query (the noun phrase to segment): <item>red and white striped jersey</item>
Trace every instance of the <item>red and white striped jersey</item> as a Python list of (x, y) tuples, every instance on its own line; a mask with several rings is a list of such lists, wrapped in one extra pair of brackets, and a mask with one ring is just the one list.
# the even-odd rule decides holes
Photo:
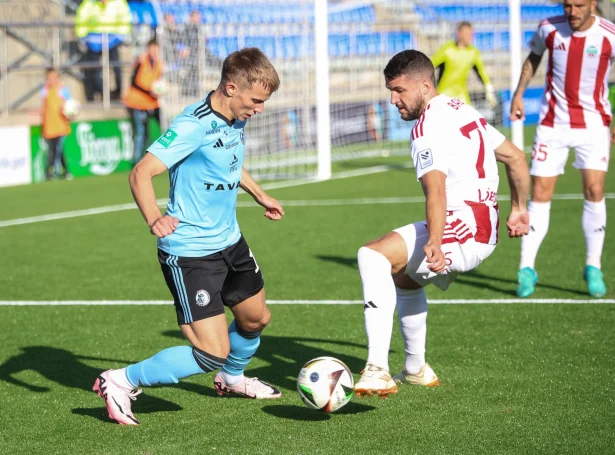
[(530, 43), (530, 48), (533, 53), (541, 55), (548, 49), (548, 66), (546, 76), (546, 89), (542, 99), (540, 115), (540, 124), (551, 127), (588, 128), (609, 126), (611, 119), (611, 109), (608, 97), (608, 76), (615, 51), (615, 24), (594, 15), (594, 24), (585, 32), (572, 32), (565, 15), (545, 19), (540, 24)]
[(412, 141), (412, 156), (418, 179), (434, 169), (446, 174), (447, 222), (443, 243), (456, 241), (463, 243), (473, 236), (478, 243), (497, 244), (498, 214), (497, 196), (499, 181), (498, 169), (494, 150), (504, 142), (505, 137), (488, 123), (477, 110), (456, 99), (443, 95), (439, 95), (431, 100), (413, 128), (411, 135)]

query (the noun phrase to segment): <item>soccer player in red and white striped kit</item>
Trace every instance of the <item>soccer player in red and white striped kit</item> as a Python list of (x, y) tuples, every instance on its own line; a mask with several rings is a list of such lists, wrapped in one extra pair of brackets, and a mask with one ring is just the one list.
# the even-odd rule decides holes
[(535, 268), (535, 260), (540, 246), (548, 231), (551, 203), (558, 175), (563, 174), (570, 147), (575, 149), (576, 159), (573, 165), (581, 171), (585, 199), (582, 222), (587, 248), (584, 275), (590, 296), (599, 297), (605, 296), (606, 290), (601, 269), (601, 258), (605, 236), (606, 214), (604, 187), (609, 158), (611, 142), (615, 142), (615, 132), (610, 132), (611, 113), (607, 83), (612, 60), (615, 56), (615, 24), (593, 14), (596, 0), (564, 0), (564, 15), (548, 18), (542, 21), (530, 43), (530, 53), (524, 64), (517, 89), (512, 99), (510, 117), (512, 121), (524, 118), (523, 94), (541, 61), (544, 52), (548, 50), (548, 66), (546, 76), (546, 87), (542, 100), (538, 126), (533, 147), (531, 170), (532, 182), (531, 200), (528, 207), (531, 223), (530, 233), (522, 241), (517, 293), (521, 298), (533, 295), (538, 278)]

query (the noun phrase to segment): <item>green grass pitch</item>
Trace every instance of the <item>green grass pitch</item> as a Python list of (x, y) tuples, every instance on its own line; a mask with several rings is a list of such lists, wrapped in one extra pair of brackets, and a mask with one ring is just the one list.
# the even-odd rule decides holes
[[(261, 347), (246, 372), (282, 387), (283, 399), (268, 402), (216, 397), (210, 375), (192, 377), (175, 386), (147, 388), (132, 406), (142, 426), (124, 428), (109, 421), (102, 401), (90, 389), (98, 372), (144, 359), (169, 346), (183, 344), (171, 306), (0, 306), (0, 454), (378, 454), (613, 453), (615, 442), (615, 305), (522, 304), (432, 305), (429, 311), (427, 357), (443, 384), (431, 390), (403, 386), (392, 399), (354, 399), (338, 414), (324, 415), (303, 407), (294, 386), (301, 365), (315, 356), (332, 355), (347, 363), (357, 379), (366, 355), (362, 305), (271, 305), (272, 322), (263, 334)], [(421, 196), (412, 168), (394, 167), (386, 172), (274, 190), (270, 193), (288, 204), (282, 222), (267, 222), (259, 207), (238, 208), (239, 223), (263, 271), (269, 299), (361, 299), (361, 288), (355, 257), (359, 246), (395, 228), (424, 218), (423, 203), (345, 205), (344, 200)], [(155, 242), (136, 209), (0, 228), (0, 300), (166, 300), (170, 298), (157, 264)], [(582, 199), (554, 200), (550, 229), (536, 263), (541, 283), (534, 297), (541, 299), (588, 299), (582, 275), (585, 248), (581, 225)], [(0, 220), (132, 202), (126, 174), (0, 189)], [(499, 245), (493, 255), (475, 271), (459, 278), (445, 294), (429, 287), (429, 299), (513, 299), (520, 242), (506, 238), (503, 222)], [(608, 230), (603, 260), (609, 300), (615, 298), (615, 262), (612, 233)], [(558, 194), (581, 194), (579, 172), (569, 167), (556, 188)], [(336, 163), (335, 172), (379, 164), (406, 165), (407, 157)], [(396, 373), (403, 361), (403, 343), (396, 327), (392, 341), (391, 366)], [(291, 201), (342, 200), (339, 205), (296, 205)], [(166, 176), (155, 180), (159, 198), (166, 197)], [(609, 220), (615, 219), (614, 204), (607, 200)], [(607, 193), (615, 193), (615, 181), (608, 180)], [(501, 202), (501, 214), (504, 219), (510, 204)], [(509, 194), (504, 176), (499, 194)]]

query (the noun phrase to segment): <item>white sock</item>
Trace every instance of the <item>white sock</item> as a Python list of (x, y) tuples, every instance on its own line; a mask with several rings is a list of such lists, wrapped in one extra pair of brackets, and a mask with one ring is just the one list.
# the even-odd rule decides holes
[(404, 342), (406, 355), (404, 369), (405, 373), (415, 374), (419, 372), (421, 367), (425, 364), (425, 359), (427, 304), (426, 296), (423, 288), (412, 290), (405, 290), (397, 288), (397, 306), (401, 332)]
[(528, 205), (528, 210), (530, 218), (530, 233), (526, 236), (522, 237), (521, 246), (521, 252), (520, 269), (527, 267), (535, 269), (535, 262), (538, 251), (548, 231), (550, 214), (551, 202), (538, 202), (530, 201)]
[(388, 360), (393, 323), (393, 317), (395, 309), (396, 297), (395, 287), (391, 273), (391, 265), (388, 259), (380, 253), (363, 246), (358, 252), (358, 264), (363, 286), (365, 326), (368, 342), (368, 362), (388, 371), (389, 367)]
[(601, 258), (604, 242), (607, 217), (605, 199), (599, 202), (592, 202), (585, 199), (582, 220), (582, 227), (584, 232), (586, 243), (586, 265), (590, 265), (600, 269), (601, 267)]
[(110, 379), (116, 384), (121, 387), (128, 390), (133, 390), (136, 386), (130, 383), (127, 377), (126, 372), (126, 368), (120, 368), (122, 369), (111, 370), (109, 374)]
[(245, 380), (245, 378), (244, 374), (238, 375), (232, 375), (228, 373), (223, 370), (220, 370), (219, 373), (223, 378), (226, 384), (231, 385), (235, 385), (239, 384)]

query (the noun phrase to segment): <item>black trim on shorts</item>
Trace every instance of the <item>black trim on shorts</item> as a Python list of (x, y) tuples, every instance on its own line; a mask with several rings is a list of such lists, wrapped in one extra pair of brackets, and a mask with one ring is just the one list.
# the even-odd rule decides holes
[(243, 235), (237, 243), (219, 252), (203, 257), (180, 257), (171, 255), (159, 249), (158, 257), (166, 283), (173, 296), (179, 326), (223, 314), (225, 306), (232, 307), (257, 294), (264, 288), (264, 282), (260, 269), (253, 256)]

